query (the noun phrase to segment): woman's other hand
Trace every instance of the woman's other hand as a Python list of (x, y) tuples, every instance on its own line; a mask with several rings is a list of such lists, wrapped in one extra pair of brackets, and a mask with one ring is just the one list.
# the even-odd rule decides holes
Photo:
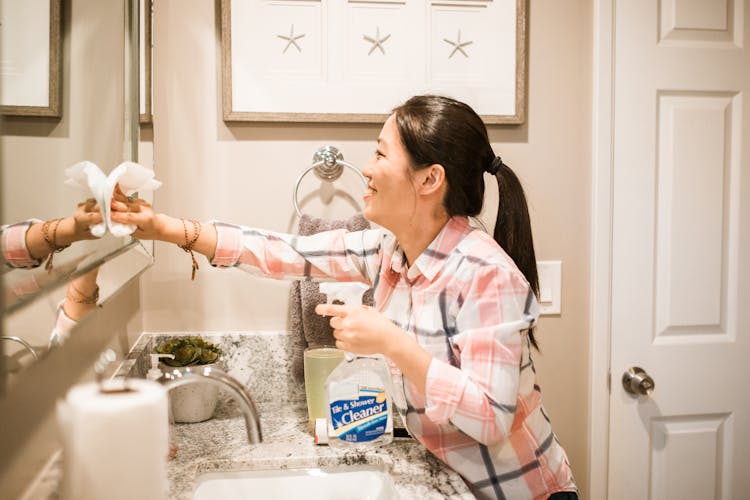
[(381, 353), (388, 356), (391, 348), (403, 337), (408, 335), (381, 313), (368, 306), (353, 306), (329, 304), (320, 304), (315, 308), (316, 313), (325, 316), (332, 316), (330, 322), (336, 342), (336, 347), (357, 354), (370, 354)]
[(397, 326), (381, 313), (368, 306), (353, 306), (326, 304), (319, 304), (315, 310), (318, 315), (331, 316), (330, 324), (333, 329), (337, 348), (357, 354), (382, 354), (396, 364), (406, 378), (412, 382), (419, 392), (425, 395), (427, 375), (432, 359), (431, 355), (421, 347), (411, 335)]

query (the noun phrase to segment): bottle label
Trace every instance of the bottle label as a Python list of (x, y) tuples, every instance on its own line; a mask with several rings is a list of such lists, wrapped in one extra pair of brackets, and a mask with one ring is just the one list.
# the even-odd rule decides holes
[(331, 422), (336, 437), (342, 441), (351, 442), (365, 442), (373, 440), (384, 434), (387, 428), (388, 410), (385, 390), (359, 387), (358, 397), (350, 399), (337, 399), (330, 403)]

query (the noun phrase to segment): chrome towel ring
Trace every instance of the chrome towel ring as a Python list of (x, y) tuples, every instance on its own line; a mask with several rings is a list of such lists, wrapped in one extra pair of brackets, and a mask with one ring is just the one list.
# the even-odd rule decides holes
[(305, 175), (312, 170), (318, 178), (332, 182), (341, 176), (344, 166), (357, 173), (365, 185), (367, 185), (367, 180), (359, 169), (353, 165), (343, 160), (343, 154), (336, 148), (332, 146), (323, 146), (314, 153), (313, 160), (313, 164), (300, 174), (295, 183), (293, 198), (294, 209), (298, 216), (302, 216), (298, 201), (298, 192), (300, 184)]

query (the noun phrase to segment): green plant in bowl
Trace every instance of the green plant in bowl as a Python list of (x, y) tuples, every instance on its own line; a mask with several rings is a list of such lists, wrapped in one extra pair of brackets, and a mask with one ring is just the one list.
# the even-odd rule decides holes
[[(206, 341), (200, 336), (178, 336), (158, 343), (154, 352), (161, 354), (173, 354), (175, 359), (162, 358), (162, 364), (169, 367), (169, 371), (186, 373), (192, 370), (197, 370), (196, 366), (218, 368), (219, 359), (222, 352), (218, 345)], [(169, 392), (172, 416), (175, 422), (182, 423), (200, 422), (211, 418), (218, 401), (219, 389), (214, 385), (201, 383), (172, 388)]]
[(217, 345), (206, 341), (200, 336), (186, 336), (182, 337), (178, 337), (163, 341), (156, 346), (155, 351), (160, 354), (173, 354), (175, 359), (163, 358), (162, 362), (166, 365), (173, 367), (180, 367), (211, 364), (217, 362), (222, 352), (221, 348)]

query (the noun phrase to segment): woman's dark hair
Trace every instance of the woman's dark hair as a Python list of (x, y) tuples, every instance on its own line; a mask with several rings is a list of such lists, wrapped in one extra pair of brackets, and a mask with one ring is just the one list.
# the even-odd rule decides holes
[[(447, 189), (443, 203), (449, 216), (476, 216), (481, 212), (484, 195), (484, 172), (492, 173), (497, 180), (499, 192), (499, 204), (493, 237), (513, 260), (528, 282), (534, 294), (538, 296), (539, 288), (535, 254), (526, 198), (521, 183), (513, 171), (496, 156), (490, 144), (485, 124), (472, 108), (462, 102), (446, 97), (434, 95), (423, 95), (413, 97), (393, 110), (400, 138), (412, 161), (412, 168), (419, 170), (433, 164), (440, 164), (444, 167), (447, 183)], [(531, 343), (537, 347), (532, 330), (529, 334)]]

